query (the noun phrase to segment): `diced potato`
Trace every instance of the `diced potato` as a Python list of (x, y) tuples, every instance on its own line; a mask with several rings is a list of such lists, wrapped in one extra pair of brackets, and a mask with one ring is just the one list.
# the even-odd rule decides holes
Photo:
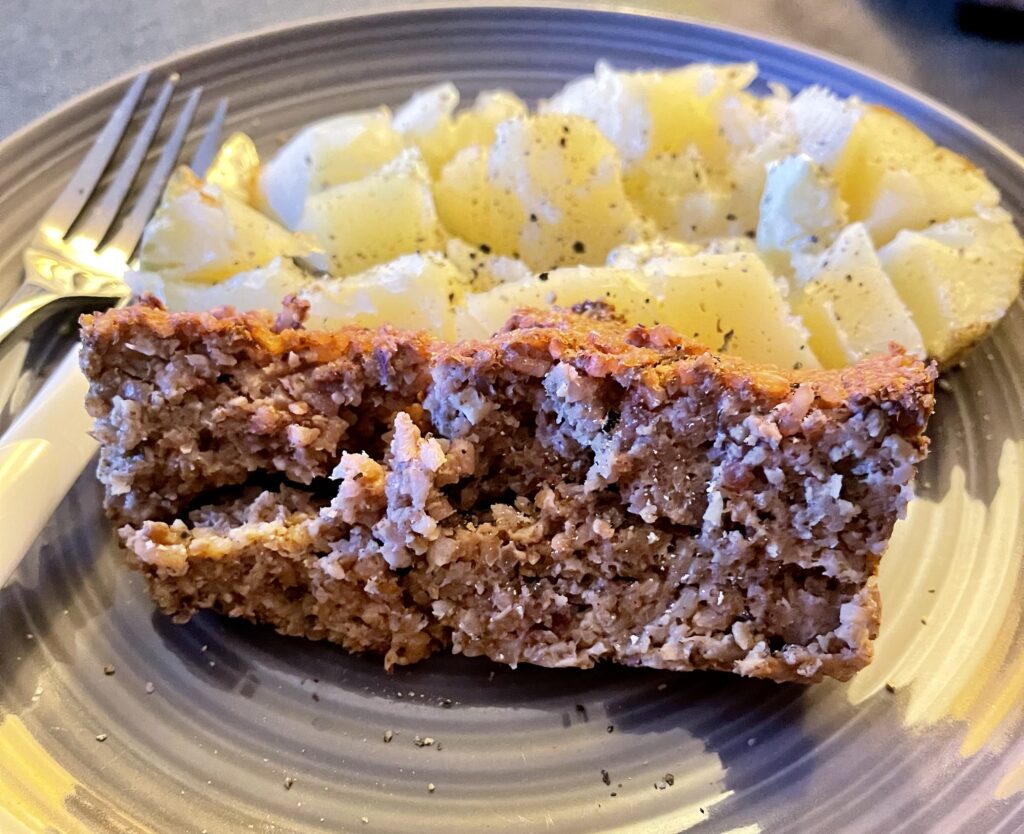
[(769, 167), (760, 206), (760, 216), (757, 228), (757, 246), (767, 253), (777, 252), (789, 255), (800, 252), (813, 252), (825, 249), (846, 224), (846, 209), (835, 185), (811, 158), (803, 154), (785, 158)]
[[(458, 87), (449, 80), (415, 91), (407, 102), (396, 110), (391, 125), (402, 135), (413, 139), (418, 143), (426, 140), (443, 127), (450, 124), (459, 104), (460, 95)], [(426, 160), (430, 156), (424, 151), (423, 155)], [(423, 152), (423, 143), (419, 149)]]
[(742, 236), (717, 238), (711, 241), (702, 249), (700, 253), (710, 255), (747, 253), (760, 254), (755, 241), (752, 237), (746, 235)]
[(796, 136), (799, 150), (827, 171), (834, 169), (843, 153), (857, 124), (863, 115), (865, 108), (857, 98), (841, 99), (832, 92), (818, 85), (813, 85), (800, 91), (791, 101), (787, 109), (787, 119)]
[(661, 154), (634, 164), (624, 179), (627, 194), (642, 215), (652, 220), (660, 233), (688, 241), (704, 241), (717, 236), (738, 234), (756, 224), (756, 214), (742, 218), (733, 211), (733, 195), (735, 190), (721, 172), (713, 172), (705, 163), (696, 147), (692, 146), (681, 153)]
[(387, 324), (404, 329), (421, 329), (441, 338), (452, 339), (455, 335), (455, 312), (464, 288), (464, 277), (441, 254), (406, 255), (346, 279), (323, 279), (307, 284), (299, 295), (310, 302), (309, 327), (336, 327), (349, 324), (371, 327)]
[(592, 123), (579, 117), (554, 114), (502, 122), (490, 150), (473, 147), (463, 150), (444, 168), (435, 190), (439, 213), (448, 230), (472, 244), (521, 259), (536, 271), (571, 264), (603, 262), (611, 247), (637, 238), (641, 223), (624, 193), (618, 157), (613, 148)]
[(568, 307), (587, 301), (601, 301), (609, 303), (631, 323), (656, 324), (661, 310), (648, 291), (632, 272), (602, 267), (576, 267), (553, 270), (519, 281), (499, 286), (487, 292), (465, 296), (465, 307), (459, 314), (457, 329), (459, 338), (484, 338), (498, 331), (516, 309), (523, 307), (543, 308), (554, 305)]
[(527, 114), (527, 106), (516, 96), (507, 90), (493, 90), (480, 92), (472, 108), (454, 115), (460, 98), (457, 88), (448, 82), (424, 90), (416, 94), (395, 113), (394, 128), (415, 143), (420, 149), (433, 175), (437, 176), (442, 168), (460, 149), (477, 145), (490, 145), (493, 141), (497, 125), (508, 119), (522, 117)]
[(619, 246), (610, 252), (606, 261), (607, 266), (619, 269), (640, 269), (654, 259), (669, 257), (685, 257), (697, 254), (702, 251), (701, 246), (697, 244), (664, 238), (657, 238), (652, 240)]
[(534, 274), (522, 261), (506, 256), (486, 253), (458, 238), (450, 238), (446, 243), (445, 249), (447, 258), (465, 277), (467, 290), (473, 292), (483, 292), (501, 284), (522, 280), (530, 277)]
[(264, 206), (287, 227), (296, 228), (302, 216), (307, 197), (338, 185), (362, 179), (396, 157), (404, 147), (403, 137), (391, 127), (391, 116), (386, 107), (373, 110), (341, 115), (318, 122), (304, 129), (279, 150), (263, 168), (259, 182)]
[(465, 240), (485, 252), (518, 256), (519, 233), (527, 221), (527, 215), (518, 199), (511, 192), (498, 189), (489, 178), (489, 148), (474, 146), (460, 151), (443, 169), (434, 187), (434, 197), (441, 222), (448, 232)]
[(240, 311), (279, 309), (284, 296), (299, 291), (312, 280), (310, 275), (288, 258), (276, 258), (266, 266), (239, 273), (218, 283), (199, 283), (187, 280), (165, 279), (156, 272), (129, 272), (125, 279), (136, 296), (149, 291), (162, 300), (170, 311), (205, 311), (224, 306), (231, 306)]
[(678, 69), (631, 72), (620, 72), (599, 61), (594, 74), (571, 82), (552, 98), (541, 105), (542, 112), (578, 114), (593, 121), (618, 149), (627, 170), (637, 161), (664, 153), (680, 152), (693, 144), (712, 167), (723, 163), (728, 149), (725, 138), (719, 131), (718, 108), (724, 98), (748, 86), (758, 74), (755, 64), (714, 65), (710, 64), (692, 64)]
[(443, 248), (444, 238), (432, 197), (428, 173), (417, 149), (407, 149), (381, 169), (360, 180), (345, 183), (308, 197), (298, 228), (311, 234), (320, 242), (330, 257), (330, 272), (335, 275), (350, 275), (407, 253), (437, 251)]
[(144, 230), (140, 254), (140, 268), (144, 271), (159, 272), (165, 279), (212, 283), (244, 271), (262, 266), (279, 256), (306, 257), (317, 251), (315, 244), (304, 237), (288, 231), (255, 209), (213, 185), (205, 184), (186, 168), (181, 168), (168, 185), (161, 205)]
[(374, 327), (387, 323), (399, 328), (425, 330), (438, 337), (450, 339), (454, 337), (455, 310), (465, 290), (465, 277), (440, 254), (406, 255), (346, 279), (315, 277), (286, 258), (277, 258), (265, 267), (243, 272), (217, 284), (204, 284), (179, 280), (166, 280), (154, 272), (130, 272), (126, 279), (135, 293), (152, 292), (172, 311), (185, 310), (205, 311), (224, 306), (232, 306), (241, 311), (263, 309), (273, 312), (280, 309), (283, 297), (294, 293), (311, 303), (306, 325), (313, 328), (334, 328), (346, 325)]
[(872, 199), (873, 192), (882, 173), (893, 159), (904, 159), (928, 153), (935, 147), (934, 142), (914, 124), (902, 116), (881, 106), (867, 106), (853, 129), (837, 160), (833, 174), (852, 213), (863, 216)]
[(794, 304), (794, 311), (801, 315), (811, 334), (810, 345), (825, 367), (843, 367), (871, 355), (887, 352), (890, 342), (896, 342), (915, 355), (924, 357), (924, 345), (919, 331), (880, 263), (869, 235), (863, 224), (853, 224), (845, 229), (833, 244), (803, 276), (806, 280)]
[(765, 265), (756, 255), (741, 252), (736, 254), (706, 255), (654, 258), (642, 268), (651, 290), (661, 305), (661, 322), (669, 325), (685, 336), (715, 349), (754, 361), (770, 363), (786, 368), (817, 367), (819, 363), (807, 343), (807, 334), (797, 317), (792, 316), (786, 302), (784, 285), (773, 277)]
[(849, 215), (852, 220), (863, 220), (878, 246), (888, 242), (902, 229), (917, 230), (948, 219), (972, 215), (981, 207), (998, 205), (1000, 195), (981, 170), (964, 158), (946, 148), (936, 147), (924, 133), (900, 116), (880, 108), (870, 108), (857, 124), (839, 161), (835, 174), (842, 195), (849, 205)]
[(795, 152), (794, 137), (789, 135), (788, 114), (790, 99), (788, 92), (759, 97), (743, 90), (736, 90), (724, 96), (717, 110), (717, 116), (723, 136), (732, 155), (754, 150), (768, 143), (775, 143), (784, 135), (787, 140), (787, 152)]
[(245, 133), (237, 132), (231, 135), (220, 147), (204, 177), (206, 182), (219, 188), (224, 192), (252, 206), (256, 206), (258, 202), (258, 184), (260, 169), (260, 159), (253, 140)]
[(948, 362), (977, 341), (1003, 316), (1018, 294), (1024, 270), (1024, 244), (1009, 215), (1001, 209), (987, 209), (978, 216), (949, 220), (919, 232), (903, 231), (880, 251), (879, 255), (900, 296), (907, 305), (923, 335), (928, 354), (942, 362)]

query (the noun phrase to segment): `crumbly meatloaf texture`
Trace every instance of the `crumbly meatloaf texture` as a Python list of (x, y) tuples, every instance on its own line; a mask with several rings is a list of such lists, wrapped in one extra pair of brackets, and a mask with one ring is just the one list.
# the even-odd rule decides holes
[(673, 670), (712, 669), (783, 681), (846, 679), (869, 662), (880, 613), (875, 574), (894, 524), (911, 496), (914, 470), (928, 447), (923, 433), (933, 405), (934, 370), (897, 349), (842, 371), (785, 371), (715, 354), (663, 328), (626, 327), (602, 305), (582, 312), (522, 311), (490, 340), (448, 344), (389, 329), (322, 332), (277, 327), (261, 315), (170, 313), (143, 305), (82, 318), (82, 365), (90, 381), (88, 405), (101, 446), (99, 477), (132, 564), (144, 573), (159, 608), (184, 620), (204, 607), (272, 625), (283, 633), (338, 642), (350, 650), (380, 652), (388, 665), (414, 663), (442, 649), (508, 663), (587, 668), (602, 660)]

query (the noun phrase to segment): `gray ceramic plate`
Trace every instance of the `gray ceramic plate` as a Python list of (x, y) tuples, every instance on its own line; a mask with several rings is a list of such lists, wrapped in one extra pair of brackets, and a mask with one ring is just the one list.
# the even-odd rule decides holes
[[(1024, 493), (1024, 313), (1019, 303), (994, 335), (944, 384), (933, 429), (934, 450), (921, 474), (920, 495), (883, 563), (884, 625), (875, 663), (848, 685), (780, 686), (711, 674), (678, 675), (608, 668), (586, 671), (511, 670), (479, 660), (444, 657), (387, 676), (378, 661), (211, 616), (178, 627), (153, 612), (139, 580), (123, 568), (91, 474), (81, 477), (0, 599), (0, 832), (267, 832), (818, 831), (1020, 831), (1024, 826), (1024, 726), (1021, 715), (1024, 667), (1019, 619)], [(604, 58), (623, 66), (674, 65), (697, 60), (758, 60), (764, 77), (797, 88), (816, 81), (902, 111), (935, 137), (985, 167), (1019, 220), (1024, 216), (1023, 162), (980, 129), (904, 88), (793, 47), (683, 21), (592, 11), (487, 8), (412, 12), (319, 22), (258, 34), (174, 58), (160, 66), (231, 100), (231, 123), (270, 148), (283, 132), (335, 111), (399, 102), (418, 86), (453, 78), (466, 93), (501, 84), (536, 99)], [(0, 145), (0, 275), (11, 276), (36, 218), (61, 185), (120, 93), (116, 84), (80, 99)]]

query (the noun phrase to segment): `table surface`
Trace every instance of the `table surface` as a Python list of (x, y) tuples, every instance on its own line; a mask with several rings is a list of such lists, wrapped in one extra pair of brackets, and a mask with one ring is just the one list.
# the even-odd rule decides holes
[[(245, 31), (321, 15), (411, 5), (407, 0), (287, 0), (162, 0), (156, 3), (138, 3), (127, 0), (47, 0), (9, 0), (0, 34), (0, 137), (6, 136), (71, 97), (138, 66), (181, 50)], [(917, 88), (970, 116), (1017, 149), (1024, 151), (1024, 96), (1019, 88), (1024, 59), (1024, 44), (995, 42), (960, 32), (954, 24), (954, 0), (635, 0), (634, 7), (680, 14), (796, 41), (844, 56)]]

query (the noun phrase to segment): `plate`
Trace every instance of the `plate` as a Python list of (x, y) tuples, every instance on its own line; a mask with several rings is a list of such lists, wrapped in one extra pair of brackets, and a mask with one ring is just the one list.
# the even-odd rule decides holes
[[(442, 657), (386, 675), (378, 658), (350, 656), (337, 647), (279, 637), (270, 630), (207, 615), (179, 627), (154, 611), (137, 576), (124, 568), (91, 471), (81, 476), (0, 598), (0, 831), (7, 832), (429, 832), (928, 831), (1020, 831), (1024, 825), (1024, 630), (1020, 627), (1024, 475), (1024, 311), (1019, 302), (995, 333), (941, 383), (931, 456), (920, 473), (919, 494), (882, 564), (883, 626), (875, 662), (847, 685), (783, 686), (709, 673), (676, 674), (605, 667), (590, 671), (503, 668), (478, 659)], [(1024, 162), (978, 127), (911, 91), (821, 55), (733, 31), (662, 17), (562, 8), (433, 9), (318, 21), (239, 38), (170, 59), (157, 67), (206, 86), (208, 105), (220, 94), (231, 97), (230, 127), (247, 130), (268, 151), (290, 130), (328, 113), (399, 101), (421, 86), (452, 78), (466, 94), (503, 84), (530, 100), (548, 94), (602, 58), (624, 67), (756, 59), (763, 77), (798, 88), (817, 82), (903, 112), (936, 139), (984, 166), (1020, 223), (1024, 218)], [(116, 83), (78, 100), (0, 144), (0, 275), (11, 276), (35, 221), (69, 174), (120, 93)]]

